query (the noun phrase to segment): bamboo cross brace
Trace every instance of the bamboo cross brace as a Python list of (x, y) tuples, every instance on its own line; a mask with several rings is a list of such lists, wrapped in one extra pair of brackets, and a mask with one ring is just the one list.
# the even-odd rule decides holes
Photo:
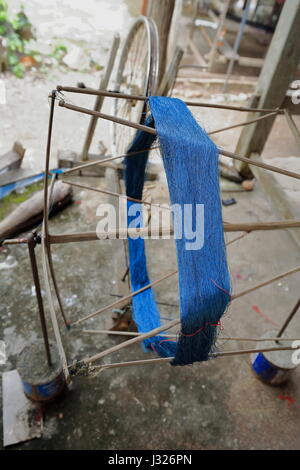
[(267, 114), (266, 114), (255, 119), (250, 120), (246, 121), (222, 128), (217, 129), (213, 131), (208, 132), (207, 134), (210, 135), (214, 135), (214, 134), (240, 127), (252, 124), (259, 121), (267, 118), (273, 116), (278, 115), (278, 111)]
[(130, 197), (125, 194), (116, 193), (111, 191), (106, 190), (85, 185), (66, 180), (63, 179), (62, 182), (79, 188), (90, 190), (101, 193), (113, 196), (127, 199), (129, 201), (135, 202), (141, 204), (157, 207), (163, 209), (170, 210), (170, 207), (159, 204), (153, 203), (147, 201), (134, 198)]
[[(121, 155), (117, 156), (109, 157), (104, 159), (86, 163), (70, 169), (66, 170), (63, 174), (67, 174), (94, 166), (103, 164), (119, 159), (137, 155), (146, 152), (156, 149), (160, 149), (160, 146), (155, 146), (150, 148)], [(247, 121), (208, 132), (208, 135), (211, 135), (239, 127), (251, 124), (261, 120), (278, 114), (278, 111), (256, 118), (252, 120)]]
[(83, 360), (80, 362), (86, 363), (90, 363), (95, 361), (112, 353), (124, 348), (143, 341), (171, 328), (179, 324), (180, 324), (180, 319), (174, 319), (166, 324), (156, 328), (148, 332), (142, 334), (138, 336), (119, 344), (112, 347), (95, 355)]
[(83, 322), (84, 321), (89, 319), (120, 304), (126, 301), (131, 299), (133, 297), (166, 279), (172, 276), (178, 272), (178, 270), (172, 272), (165, 275), (159, 279), (129, 294), (98, 310), (76, 321), (73, 325), (77, 325)]
[[(178, 272), (177, 270), (151, 283), (139, 290), (135, 291), (130, 294), (99, 310), (81, 319), (77, 320), (78, 321), (73, 324), (76, 325), (84, 321), (118, 305), (122, 302), (129, 299), (143, 291), (157, 284), (167, 278), (172, 276)], [(245, 295), (258, 289), (266, 286), (286, 276), (300, 271), (300, 266), (295, 268), (272, 278), (251, 288), (241, 292), (231, 297), (231, 300), (235, 300), (235, 299)], [(104, 357), (105, 355), (116, 350), (111, 348), (101, 353), (97, 354), (97, 357)], [(114, 347), (121, 349), (126, 346), (131, 344), (129, 340), (122, 344)], [(157, 328), (146, 334), (150, 334), (147, 338), (157, 335)], [(180, 324), (180, 319), (176, 319), (167, 324), (168, 325), (174, 326), (173, 323), (175, 320), (176, 324)], [(139, 336), (141, 337), (134, 338), (135, 342), (143, 341), (144, 335)], [(164, 331), (163, 329), (158, 331)]]
[[(156, 129), (140, 124), (129, 121), (128, 120), (90, 110), (88, 109), (65, 103), (62, 99), (59, 102), (59, 106), (78, 112), (89, 115), (97, 116), (97, 117), (124, 125), (146, 132), (157, 135)], [(250, 165), (256, 166), (264, 169), (270, 171), (292, 177), (296, 179), (300, 179), (300, 174), (286, 170), (261, 162), (255, 161), (249, 158), (241, 156), (231, 152), (225, 150), (221, 148), (218, 148), (218, 152), (222, 155), (228, 157), (232, 159), (241, 161)]]
[[(131, 293), (126, 296), (122, 297), (116, 301), (105, 307), (95, 312), (94, 312), (83, 318), (78, 320), (73, 324), (74, 326), (82, 322), (99, 314), (120, 304), (126, 301), (131, 299), (134, 296), (144, 291), (179, 272), (176, 269), (175, 271), (168, 274), (140, 289)], [(227, 245), (228, 245), (238, 240), (246, 235), (247, 234), (243, 234), (228, 242)]]
[[(57, 91), (62, 92), (62, 91), (83, 94), (104, 96), (109, 97), (121, 99), (126, 99), (135, 101), (145, 101), (149, 98), (145, 96), (125, 94), (117, 92), (113, 92), (104, 90), (97, 90), (90, 88), (84, 88), (72, 87), (57, 85)], [(277, 112), (282, 113), (285, 111), (282, 109), (265, 109), (245, 107), (241, 107), (202, 102), (188, 101), (184, 101), (187, 106), (205, 107), (220, 109), (225, 109), (238, 111), (245, 112)]]
[[(165, 358), (148, 359), (133, 361), (114, 363), (103, 364), (98, 366), (93, 366), (100, 371), (106, 369), (119, 367), (123, 367), (141, 365), (146, 365), (167, 363), (172, 361), (175, 357), (169, 357)], [(292, 350), (296, 350), (298, 348), (290, 347), (275, 347), (271, 348), (238, 350), (219, 352), (209, 354), (211, 358), (222, 357), (227, 357), (231, 356), (247, 354), (263, 352), (282, 351)], [(86, 361), (85, 364), (91, 363), (93, 361)]]
[[(137, 332), (125, 331), (105, 330), (85, 330), (85, 329), (81, 332), (88, 334), (102, 334), (124, 336), (132, 336), (134, 337), (139, 336), (143, 333)], [(168, 334), (170, 335), (164, 334), (159, 335), (161, 336), (168, 337), (172, 337), (177, 338), (178, 336), (179, 335), (173, 334)], [(276, 338), (279, 339), (281, 338)]]
[(93, 162), (88, 162), (78, 166), (68, 169), (67, 170), (63, 172), (63, 175), (69, 174), (76, 171), (99, 165), (119, 159), (137, 155), (146, 152), (156, 149), (157, 149), (161, 148), (159, 146), (155, 146), (150, 148), (132, 152), (126, 154), (115, 156), (111, 156), (104, 159), (92, 161)]
[[(288, 341), (289, 342), (300, 341), (300, 338), (284, 338), (280, 337), (268, 338), (254, 338), (232, 337), (218, 337), (217, 340), (220, 341), (234, 341), (257, 342), (263, 342), (267, 341), (276, 342)], [(142, 334), (141, 332), (124, 331), (106, 330), (102, 329), (92, 330), (85, 329), (81, 332), (88, 334), (99, 334), (125, 336), (129, 336), (136, 337)], [(160, 334), (160, 336), (167, 337), (178, 338), (179, 334)]]
[[(173, 235), (173, 230), (164, 231), (162, 228), (152, 229), (150, 233), (148, 227), (144, 228), (127, 228), (102, 232), (97, 231), (87, 232), (78, 232), (62, 234), (49, 234), (49, 242), (52, 244), (56, 244), (76, 242), (87, 241), (94, 241), (99, 240), (125, 238), (138, 235), (141, 237), (149, 236), (151, 234), (154, 236)], [(300, 228), (300, 220), (296, 220), (290, 219), (290, 220), (271, 222), (239, 223), (228, 223), (224, 222), (224, 232), (238, 232), (242, 231), (250, 234), (252, 231), (284, 229), (291, 228)], [(23, 239), (17, 240), (11, 239), (13, 240), (6, 240), (4, 244), (16, 244), (23, 243)]]
[(273, 278), (263, 282), (258, 285), (243, 291), (237, 294), (233, 295), (231, 299), (234, 300), (245, 295), (254, 291), (257, 289), (268, 285), (289, 275), (293, 274), (300, 271), (300, 266), (299, 266), (280, 274), (274, 277)]

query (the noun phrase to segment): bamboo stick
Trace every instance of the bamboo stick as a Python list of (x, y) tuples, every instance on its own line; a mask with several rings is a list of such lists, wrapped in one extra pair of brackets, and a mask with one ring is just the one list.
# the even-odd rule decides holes
[(122, 118), (118, 118), (114, 116), (98, 112), (74, 105), (68, 104), (61, 100), (59, 102), (59, 106), (78, 112), (89, 115), (104, 119), (110, 121), (140, 130), (146, 132), (156, 135), (156, 130), (148, 126), (147, 126), (133, 122), (127, 120)]
[[(68, 233), (64, 234), (49, 234), (49, 242), (52, 244), (56, 244), (76, 242), (103, 240), (113, 238), (125, 238), (138, 235), (138, 234), (142, 237), (153, 235), (154, 236), (173, 235), (173, 230), (168, 230), (164, 231), (161, 227), (157, 229), (152, 229), (150, 232), (148, 227), (145, 228), (128, 228), (108, 231), (106, 232), (100, 232), (92, 231)], [(242, 223), (224, 223), (224, 232), (239, 232), (241, 231), (249, 233), (253, 231), (270, 230), (293, 228), (300, 228), (300, 220), (291, 220), (268, 222)], [(6, 240), (4, 244), (13, 244), (24, 243), (23, 239), (19, 240)], [(240, 238), (244, 236), (243, 234)]]
[[(145, 96), (126, 94), (117, 92), (113, 92), (104, 90), (97, 90), (89, 88), (80, 88), (57, 85), (57, 91), (62, 92), (62, 91), (83, 94), (104, 96), (121, 99), (135, 100), (140, 101), (144, 101), (149, 98)], [(207, 107), (210, 108), (223, 109), (234, 110), (244, 112), (278, 112), (282, 113), (284, 111), (281, 109), (265, 109), (261, 108), (239, 107), (235, 106), (225, 105), (211, 103), (188, 101), (184, 101), (187, 106)]]
[[(122, 349), (134, 343), (140, 342), (146, 339), (156, 335), (159, 331), (165, 331), (164, 328), (169, 326), (170, 328), (180, 323), (180, 319), (172, 320), (172, 321), (161, 327), (155, 329), (118, 345), (108, 349), (92, 357), (94, 361), (120, 349)], [(295, 272), (300, 271), (300, 265), (298, 267), (277, 276), (254, 287), (235, 295), (230, 298), (233, 300), (256, 290), (284, 277)], [(110, 308), (114, 307), (117, 303), (113, 303), (90, 315), (76, 322), (75, 325)], [(128, 295), (119, 300), (118, 303), (123, 300), (127, 300)], [(151, 284), (157, 283), (166, 278), (166, 276)], [(131, 296), (138, 294), (141, 290), (132, 293)], [(142, 289), (144, 290), (152, 286), (150, 284)], [(169, 274), (169, 277), (176, 273), (177, 271)], [(84, 360), (84, 362), (89, 362), (91, 361)]]
[[(86, 329), (82, 330), (83, 333), (92, 334), (103, 334), (110, 335), (127, 336), (131, 336), (136, 337), (141, 335), (143, 333), (137, 332), (125, 331), (105, 330), (84, 330)], [(179, 335), (173, 334), (168, 334), (170, 335), (164, 334), (160, 334), (160, 336), (167, 337), (172, 337), (177, 338), (178, 336)]]
[[(232, 337), (218, 337), (217, 340), (220, 341), (234, 341), (257, 342), (263, 342), (267, 341), (276, 342), (286, 341), (291, 342), (296, 341), (300, 341), (300, 338), (283, 338), (278, 336), (273, 338), (254, 338)], [(100, 334), (124, 336), (131, 336), (136, 337), (141, 335), (144, 333), (138, 332), (125, 331), (103, 330), (104, 329), (91, 330), (85, 329), (81, 332), (88, 334)], [(160, 336), (167, 337), (178, 338), (179, 333), (177, 334), (160, 334)]]
[(133, 156), (149, 151), (160, 148), (159, 146), (155, 146), (150, 148), (137, 151), (126, 154), (115, 156), (111, 156), (107, 158), (90, 162), (85, 163), (81, 165), (71, 168), (63, 172), (63, 176), (64, 175), (77, 171), (91, 167), (98, 165), (104, 164), (108, 162), (114, 161), (114, 160), (128, 157)]
[[(73, 105), (66, 104), (63, 100), (59, 101), (59, 106), (78, 112), (89, 115), (97, 116), (99, 118), (105, 119), (110, 121), (124, 125), (146, 132), (153, 134), (157, 134), (156, 130), (148, 126), (143, 125), (113, 116), (97, 112), (84, 108)], [(241, 161), (246, 163), (250, 165), (256, 166), (264, 169), (270, 171), (285, 175), (296, 179), (300, 179), (300, 174), (286, 170), (261, 162), (256, 161), (246, 157), (243, 157), (234, 153), (225, 150), (221, 148), (218, 148), (218, 152), (222, 155), (228, 157), (232, 159)]]
[[(149, 151), (156, 149), (161, 149), (158, 145), (150, 148), (117, 156), (109, 157), (105, 159), (95, 161), (86, 163), (70, 169), (66, 170), (63, 174), (64, 175), (94, 166), (104, 164), (113, 161), (117, 159), (125, 158), (129, 156), (133, 156)], [(278, 114), (278, 111), (276, 111), (257, 118), (249, 121), (247, 121), (230, 126), (222, 128), (212, 131), (208, 132), (208, 135), (211, 135), (239, 127), (251, 124), (261, 120)]]
[(268, 285), (289, 275), (300, 271), (300, 266), (297, 267), (290, 270), (280, 274), (277, 276), (273, 277), (273, 278), (263, 282), (258, 285), (241, 292), (237, 294), (233, 295), (231, 299), (234, 300), (237, 298), (241, 297), (256, 290), (260, 288)]
[[(131, 366), (144, 365), (161, 364), (171, 362), (175, 357), (169, 357), (165, 358), (148, 359), (133, 361), (114, 363), (104, 364), (93, 367), (100, 370), (100, 371), (105, 369), (123, 367)], [(210, 355), (211, 358), (220, 357), (226, 357), (238, 355), (248, 354), (262, 352), (283, 351), (290, 350), (294, 350), (297, 348), (289, 347), (278, 347), (276, 348), (252, 349), (242, 350), (228, 351), (212, 353)], [(88, 364), (91, 362), (87, 362)]]
[(293, 319), (297, 312), (300, 307), (300, 298), (299, 298), (292, 310), (286, 319), (284, 323), (280, 329), (278, 333), (278, 336), (277, 341), (279, 341), (280, 340), (282, 335), (290, 323), (292, 319)]
[(231, 152), (224, 149), (218, 149), (221, 155), (240, 161), (244, 162), (250, 165), (256, 166), (264, 169), (270, 171), (288, 176), (296, 179), (300, 179), (300, 174), (286, 170), (261, 162), (252, 160), (251, 158), (246, 158)]
[(90, 363), (95, 361), (111, 353), (132, 345), (143, 341), (158, 334), (171, 328), (179, 324), (180, 324), (180, 319), (175, 319), (162, 326), (156, 328), (148, 332), (142, 334), (138, 336), (119, 344), (112, 347), (95, 355), (83, 360), (82, 363)]
[(62, 179), (62, 182), (79, 188), (90, 190), (101, 193), (109, 195), (116, 197), (119, 197), (124, 198), (130, 201), (138, 203), (156, 207), (168, 210), (170, 210), (170, 207), (159, 204), (153, 203), (147, 201), (134, 198), (131, 197), (124, 194), (117, 193), (110, 191), (81, 184), (67, 180)]
[(89, 319), (109, 309), (111, 309), (120, 304), (128, 300), (129, 300), (136, 295), (150, 288), (168, 278), (172, 276), (178, 272), (178, 270), (175, 271), (167, 274), (155, 281), (154, 281), (146, 286), (131, 293), (100, 309), (76, 321), (73, 325), (77, 325), (84, 321)]
[(240, 127), (252, 124), (259, 121), (278, 114), (277, 110), (276, 112), (269, 113), (252, 120), (246, 121), (229, 126), (217, 129), (213, 131), (208, 132), (207, 134), (210, 135), (214, 135), (214, 134)]

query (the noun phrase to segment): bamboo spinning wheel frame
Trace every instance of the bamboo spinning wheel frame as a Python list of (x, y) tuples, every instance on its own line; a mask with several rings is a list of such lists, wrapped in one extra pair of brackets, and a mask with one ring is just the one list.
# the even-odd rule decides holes
[[(50, 233), (48, 218), (52, 198), (52, 194), (57, 175), (49, 173), (49, 165), (55, 104), (57, 100), (60, 107), (113, 122), (116, 147), (124, 145), (124, 133), (120, 136), (118, 129), (129, 128), (127, 148), (136, 129), (155, 134), (157, 130), (143, 125), (147, 98), (151, 94), (155, 92), (157, 85), (158, 49), (157, 32), (153, 21), (142, 17), (137, 20), (129, 34), (122, 53), (117, 76), (117, 92), (60, 86), (51, 93), (51, 99), (45, 167), (44, 192), (44, 216), (41, 240), (43, 269), (46, 291), (52, 324), (65, 376), (69, 381), (70, 371), (75, 374), (83, 370), (84, 374), (112, 367), (121, 367), (169, 362), (173, 358), (161, 358), (117, 363), (103, 364), (91, 367), (92, 363), (110, 354), (180, 325), (180, 318), (175, 319), (156, 329), (145, 333), (127, 333), (135, 337), (78, 362), (72, 365), (67, 363), (52, 295), (51, 278), (65, 324), (69, 326), (64, 313), (55, 276), (51, 253), (51, 244), (109, 239), (110, 233), (105, 232), (99, 235), (95, 232), (79, 232), (54, 235)], [(114, 108), (114, 115), (109, 115), (67, 103), (62, 92), (77, 93), (108, 97), (115, 101)], [(291, 228), (300, 228), (300, 220), (287, 220), (278, 222), (232, 223), (224, 222), (224, 232), (244, 232), (226, 244), (228, 245), (256, 230), (273, 230)], [(287, 114), (285, 109), (257, 109), (224, 105), (217, 105), (200, 102), (185, 102), (189, 106), (193, 106), (235, 110), (241, 112), (255, 112), (258, 117), (233, 126), (215, 130), (211, 134), (227, 130), (233, 127), (244, 126), (276, 114)], [(219, 153), (229, 158), (242, 161), (269, 171), (275, 172), (299, 179), (300, 174), (273, 166), (260, 161), (250, 159), (219, 148)], [(143, 291), (176, 274), (174, 271), (138, 290), (74, 322), (72, 326), (77, 326), (86, 320), (113, 308)], [(136, 37), (147, 39), (148, 50), (141, 57), (140, 65), (146, 66), (143, 73), (132, 70), (132, 64), (127, 64), (127, 58), (136, 53)], [(299, 271), (300, 265), (246, 290), (231, 296), (233, 300)], [(211, 357), (227, 356), (277, 350), (296, 350), (291, 345), (273, 348), (229, 351), (213, 353)], [(64, 171), (63, 176), (79, 170), (119, 159), (125, 156), (120, 154), (100, 160), (86, 163)], [(296, 339), (280, 337), (300, 306), (300, 301), (298, 301), (277, 336), (276, 340), (291, 342)], [(63, 180), (67, 183), (106, 194), (126, 198), (125, 194), (115, 194), (104, 190)], [(133, 229), (121, 229), (114, 232), (115, 238), (122, 238), (125, 234), (129, 237)], [(249, 341), (262, 341), (257, 338), (230, 338), (224, 337), (218, 339)], [(26, 243), (23, 238), (19, 240), (7, 240), (6, 244)], [(136, 88), (128, 80), (128, 74), (136, 79)], [(140, 235), (148, 233), (148, 227), (139, 229)], [(162, 229), (158, 227), (156, 235), (163, 235)], [(48, 339), (43, 327), (45, 346)], [(49, 174), (53, 178), (48, 188), (48, 178)], [(100, 333), (112, 333), (104, 330)], [(137, 201), (145, 204), (145, 201)]]

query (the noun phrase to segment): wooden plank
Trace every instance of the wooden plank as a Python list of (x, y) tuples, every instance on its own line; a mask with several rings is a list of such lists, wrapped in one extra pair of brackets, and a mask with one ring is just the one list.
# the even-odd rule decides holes
[(289, 110), (285, 109), (285, 116), (289, 127), (294, 137), (296, 143), (300, 151), (300, 133), (297, 127), (295, 122), (292, 117), (291, 113)]
[(207, 64), (205, 60), (202, 56), (194, 42), (190, 37), (188, 40), (188, 44), (196, 60), (200, 66), (207, 67)]
[(17, 142), (15, 142), (12, 149), (0, 157), (0, 172), (4, 170), (8, 170), (15, 169), (19, 168), (22, 162), (25, 152), (25, 150), (21, 143)]
[[(261, 169), (253, 166), (252, 168), (252, 172), (257, 179), (261, 185), (265, 193), (269, 196), (271, 204), (275, 212), (285, 220), (290, 220), (292, 219), (299, 220), (300, 216), (300, 211), (293, 202), (286, 194), (281, 186), (272, 174)], [(288, 230), (291, 236), (296, 243), (300, 246), (300, 234), (299, 229), (293, 228), (295, 229), (290, 228), (286, 230)], [(256, 153), (251, 154), (251, 159), (258, 161), (262, 161), (261, 160), (260, 156)]]
[(212, 47), (209, 56), (209, 65), (208, 70), (211, 71), (214, 65), (217, 53), (218, 43), (220, 39), (221, 34), (224, 28), (224, 24), (226, 19), (227, 12), (229, 8), (230, 4), (230, 0), (226, 0), (221, 11), (221, 13), (219, 17), (219, 22), (217, 31), (215, 37), (214, 36)]
[(41, 437), (42, 433), (42, 427), (43, 421), (41, 403), (34, 403), (25, 396), (20, 378), (17, 369), (2, 373), (3, 405), (3, 441), (4, 447), (12, 445), (32, 439)]
[[(300, 36), (299, 32), (300, 16), (300, 0), (287, 0), (285, 3), (262, 69), (254, 96), (257, 96), (256, 103), (258, 107), (270, 107), (275, 108), (281, 106), (285, 98), (287, 90), (296, 73), (300, 59)], [(250, 126), (244, 128), (240, 136), (236, 149), (236, 153), (246, 157), (254, 153), (261, 154), (273, 125), (275, 117), (255, 123)], [(247, 164), (236, 163), (236, 169), (245, 175), (249, 175), (249, 169)]]

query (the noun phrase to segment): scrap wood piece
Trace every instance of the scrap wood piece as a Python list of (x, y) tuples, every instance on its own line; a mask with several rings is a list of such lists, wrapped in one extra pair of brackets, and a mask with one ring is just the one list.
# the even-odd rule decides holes
[(27, 179), (29, 180), (37, 178), (38, 179), (42, 179), (43, 174), (44, 173), (40, 171), (34, 172), (28, 168), (24, 168), (20, 168), (11, 170), (0, 174), (0, 186), (4, 186), (9, 184), (18, 183)]
[[(0, 223), (0, 241), (4, 239), (26, 230), (33, 226), (42, 220), (43, 214), (43, 190), (38, 192), (19, 205), (6, 217)], [(52, 214), (61, 209), (71, 202), (72, 198), (72, 187), (61, 182), (57, 182), (54, 188), (53, 197)]]
[(23, 391), (22, 382), (16, 369), (3, 373), (2, 377), (3, 395), (3, 443), (4, 447), (12, 445), (32, 439), (42, 437), (43, 419), (41, 404), (30, 401), (25, 395)]
[(25, 153), (25, 149), (20, 142), (15, 142), (12, 149), (0, 157), (0, 172), (4, 171), (5, 170), (7, 171), (13, 169), (19, 168), (22, 162)]
[[(119, 178), (123, 178), (123, 164), (121, 163), (101, 162), (101, 159), (105, 159), (108, 157), (105, 155), (100, 155), (88, 153), (88, 161), (95, 162), (99, 161), (99, 165), (96, 164), (90, 167), (80, 169), (80, 170), (72, 172), (73, 175), (90, 176), (96, 176), (105, 177), (106, 173), (106, 168), (111, 168), (117, 170)], [(80, 157), (77, 152), (72, 151), (68, 150), (58, 150), (58, 164), (60, 168), (75, 168), (82, 165), (86, 163), (86, 161), (80, 160)], [(147, 168), (146, 175), (146, 180), (153, 181), (151, 180), (156, 180), (160, 172), (160, 168), (157, 164), (150, 163)]]

